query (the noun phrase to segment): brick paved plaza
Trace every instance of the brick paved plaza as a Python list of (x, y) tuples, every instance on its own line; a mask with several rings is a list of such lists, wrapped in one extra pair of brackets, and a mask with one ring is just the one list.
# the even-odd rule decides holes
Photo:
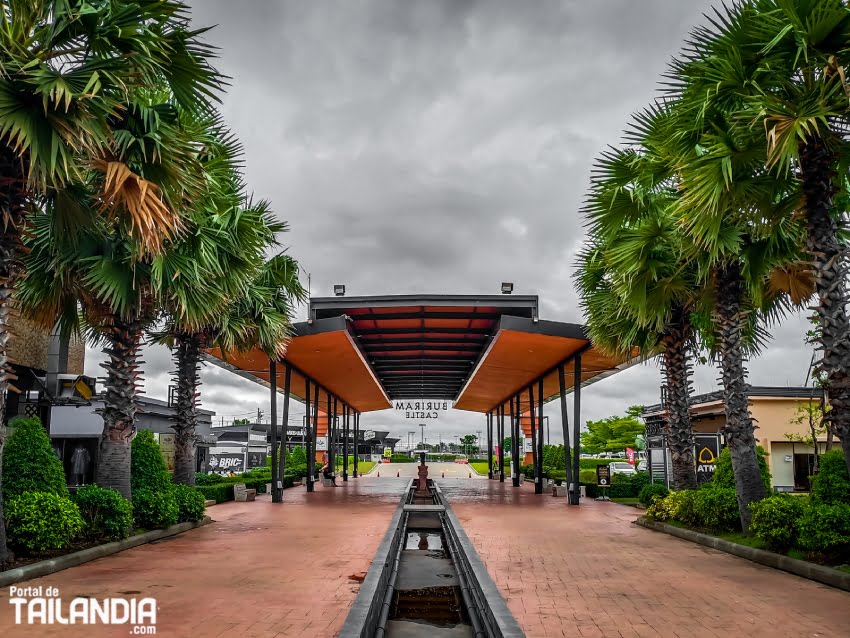
[(509, 483), (446, 480), (440, 483), (465, 529), (527, 636), (682, 638), (757, 636), (762, 637), (845, 637), (850, 635), (850, 594), (704, 547), (632, 525), (639, 511), (619, 504), (584, 499), (577, 509), (547, 494), (535, 496), (530, 482), (514, 489)]
[[(611, 503), (585, 502), (576, 509), (549, 495), (534, 496), (529, 482), (518, 488), (487, 480), (447, 479), (439, 481), (466, 530), (527, 636), (593, 636), (628, 637), (847, 636), (850, 619), (850, 594), (632, 525), (638, 510)], [(369, 475), (335, 489), (319, 487), (309, 499), (303, 487), (285, 491), (285, 504), (273, 506), (266, 495), (251, 503), (226, 503), (209, 509), (215, 523), (162, 542), (144, 546), (27, 583), (58, 587), (61, 597), (155, 596), (159, 603), (157, 635), (168, 637), (233, 637), (332, 636), (338, 631), (358, 590), (356, 578), (367, 570), (407, 480)], [(59, 626), (15, 627), (6, 589), (0, 592), (0, 635), (12, 637), (78, 637), (127, 636), (127, 627)]]

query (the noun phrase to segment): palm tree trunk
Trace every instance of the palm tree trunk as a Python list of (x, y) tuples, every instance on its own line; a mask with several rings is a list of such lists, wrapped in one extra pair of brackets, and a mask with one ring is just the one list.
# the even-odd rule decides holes
[(662, 356), (667, 390), (667, 419), (666, 432), (672, 458), (673, 482), (676, 490), (697, 488), (697, 481), (694, 458), (694, 448), (695, 442), (689, 414), (689, 402), (691, 386), (690, 376), (691, 368), (687, 346), (690, 329), (687, 315), (681, 308), (675, 308), (673, 321), (663, 340), (665, 348)]
[(719, 266), (716, 278), (716, 304), (714, 314), (720, 358), (726, 417), (725, 434), (730, 452), (735, 479), (739, 511), (744, 532), (748, 530), (751, 517), (749, 507), (750, 503), (763, 499), (766, 493), (758, 464), (753, 422), (749, 410), (747, 375), (744, 359), (741, 334), (745, 313), (742, 307), (744, 288), (740, 263), (733, 262)]
[(3, 145), (0, 155), (0, 564), (13, 558), (7, 546), (2, 497), (2, 453), (5, 446), (6, 432), (6, 397), (9, 383), (17, 379), (7, 355), (10, 333), (12, 299), (17, 281), (22, 270), (21, 255), (21, 232), (28, 207), (29, 195), (26, 189), (26, 176), (23, 160)]
[(141, 322), (137, 320), (126, 321), (116, 317), (107, 335), (108, 347), (103, 350), (109, 357), (108, 362), (100, 365), (107, 371), (103, 414), (104, 426), (100, 447), (97, 471), (97, 483), (102, 487), (115, 489), (125, 497), (131, 499), (131, 443), (135, 430), (135, 416), (137, 409), (138, 382), (141, 375), (138, 361), (140, 344), (143, 331)]
[(839, 236), (839, 220), (833, 212), (835, 187), (833, 183), (835, 160), (834, 153), (828, 149), (820, 138), (816, 137), (800, 145), (802, 188), (805, 197), (807, 221), (807, 251), (810, 255), (816, 280), (818, 303), (815, 307), (819, 322), (818, 341), (822, 356), (817, 366), (824, 379), (824, 386), (832, 409), (824, 417), (831, 429), (841, 440), (846, 463), (850, 472), (850, 323), (847, 312), (848, 297), (847, 278), (847, 250)]
[(172, 427), (175, 431), (175, 459), (174, 482), (187, 485), (195, 485), (195, 434), (197, 419), (197, 405), (199, 380), (200, 352), (201, 343), (197, 335), (179, 334), (176, 339), (173, 357), (176, 365), (174, 377), (177, 389), (176, 422)]

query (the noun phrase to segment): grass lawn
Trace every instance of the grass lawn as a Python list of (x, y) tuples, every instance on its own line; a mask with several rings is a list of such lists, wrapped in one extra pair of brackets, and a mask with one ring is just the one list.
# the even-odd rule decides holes
[(481, 475), (488, 475), (488, 465), (486, 461), (473, 461), (468, 464), (475, 472)]
[[(372, 470), (376, 464), (375, 462), (371, 461), (362, 461), (362, 460), (358, 462), (358, 470), (359, 474), (365, 474)], [(349, 460), (348, 471), (349, 475), (353, 475), (353, 460)], [(342, 463), (341, 461), (336, 464), (337, 470), (338, 475), (342, 472)]]

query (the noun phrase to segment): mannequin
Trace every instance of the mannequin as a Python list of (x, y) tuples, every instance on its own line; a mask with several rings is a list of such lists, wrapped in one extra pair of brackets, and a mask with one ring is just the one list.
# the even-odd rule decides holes
[(85, 478), (88, 472), (91, 459), (88, 450), (80, 443), (78, 443), (72, 454), (71, 461), (71, 473), (74, 479), (74, 484), (78, 486), (84, 484)]

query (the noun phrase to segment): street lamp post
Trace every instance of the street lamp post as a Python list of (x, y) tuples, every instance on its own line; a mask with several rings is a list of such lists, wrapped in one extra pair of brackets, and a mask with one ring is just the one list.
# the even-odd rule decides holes
[(422, 436), (422, 441), (423, 447), (424, 449), (425, 440), (424, 433), (424, 429), (426, 425), (427, 424), (421, 423), (420, 425)]

